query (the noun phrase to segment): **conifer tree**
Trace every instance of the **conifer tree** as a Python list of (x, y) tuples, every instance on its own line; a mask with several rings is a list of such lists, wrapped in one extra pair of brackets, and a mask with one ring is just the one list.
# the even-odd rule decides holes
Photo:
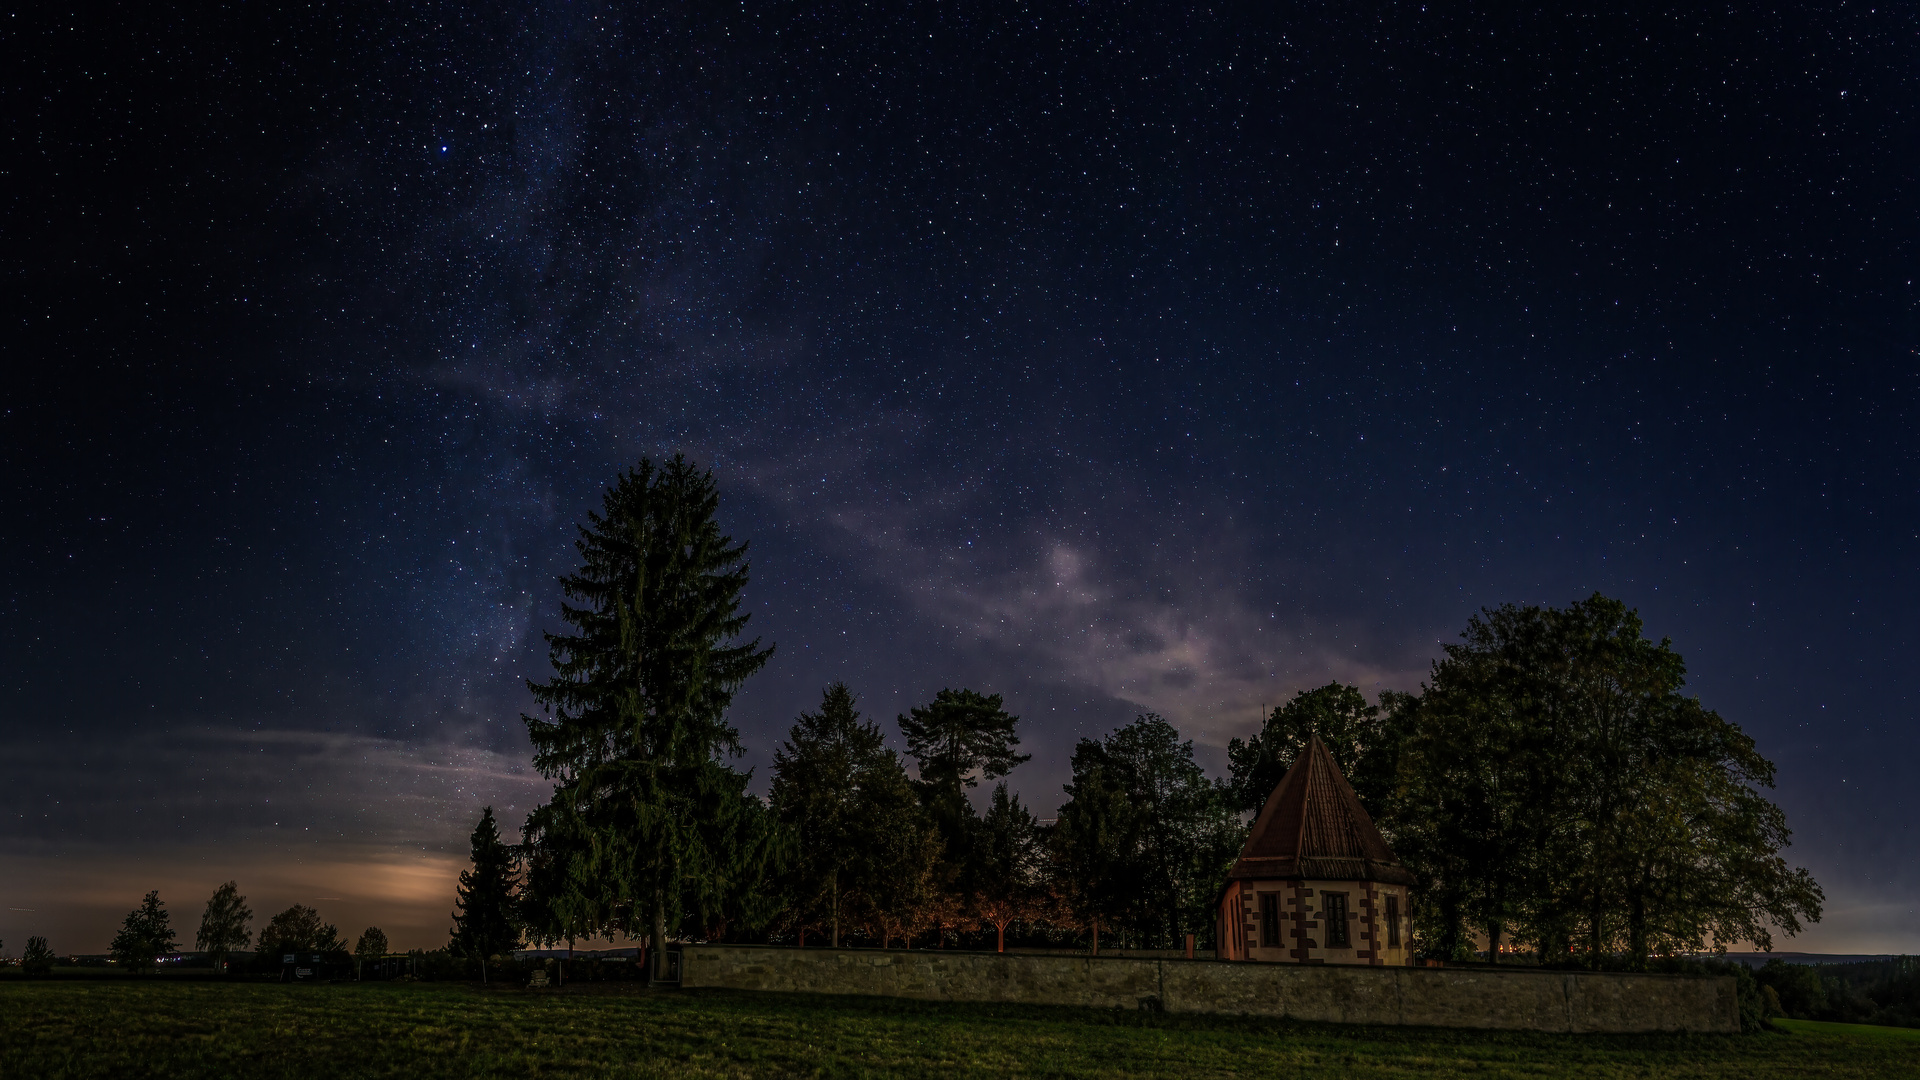
[(997, 780), (1031, 758), (1014, 750), (1021, 742), (1014, 732), (1019, 718), (1006, 711), (1001, 695), (987, 695), (968, 689), (941, 689), (932, 702), (898, 717), (897, 723), (920, 770), (915, 787), (926, 810), (939, 830), (944, 853), (939, 885), (965, 903), (975, 890), (976, 860), (980, 821), (966, 794), (982, 780)]
[(943, 847), (938, 830), (928, 818), (910, 780), (895, 758), (894, 768), (876, 771), (862, 795), (866, 837), (853, 868), (857, 889), (853, 898), (870, 930), (887, 946), (895, 938), (910, 938), (928, 923), (929, 908), (937, 902)]
[(453, 946), (479, 960), (484, 983), (488, 957), (513, 949), (521, 942), (514, 894), (518, 875), (514, 853), (501, 841), (491, 807), (487, 806), (471, 837), (471, 868), (460, 875), (457, 890), (458, 910), (454, 913)]
[(230, 881), (218, 887), (208, 901), (196, 939), (196, 948), (210, 955), (215, 972), (224, 972), (227, 953), (245, 948), (252, 938), (248, 926), (253, 915), (245, 900), (237, 891), (237, 882)]
[(771, 795), (773, 814), (787, 826), (793, 846), (789, 884), (790, 916), (798, 926), (827, 926), (830, 944), (839, 947), (843, 919), (854, 907), (888, 939), (910, 923), (930, 883), (935, 849), (931, 828), (896, 753), (886, 747), (880, 727), (862, 720), (848, 687), (837, 682), (825, 690), (819, 712), (801, 714), (776, 754)]
[(1093, 952), (1098, 953), (1102, 924), (1111, 927), (1124, 918), (1137, 882), (1133, 873), (1134, 854), (1138, 843), (1139, 817), (1123, 786), (1120, 775), (1107, 767), (1103, 746), (1094, 740), (1081, 740), (1071, 758), (1072, 778), (1065, 788), (1068, 800), (1060, 809), (1050, 837), (1056, 877), (1065, 907), (1089, 930)]
[(523, 874), (520, 895), (520, 921), (531, 941), (544, 945), (567, 942), (570, 948), (577, 938), (611, 937), (631, 907), (614, 899), (591, 878), (589, 866), (590, 841), (582, 815), (569, 813), (566, 803), (558, 798), (533, 810), (523, 830)]
[(171, 928), (168, 914), (155, 890), (145, 895), (140, 906), (127, 915), (122, 928), (109, 945), (115, 959), (134, 972), (152, 971), (157, 957), (177, 952), (174, 943), (175, 933)]
[(1042, 900), (1040, 886), (1043, 866), (1040, 826), (1003, 781), (996, 785), (986, 815), (982, 815), (973, 906), (983, 920), (996, 929), (996, 951), (1005, 952), (1006, 929), (1010, 923), (1030, 917)]
[(748, 576), (745, 546), (722, 533), (715, 519), (718, 499), (713, 479), (678, 456), (659, 467), (644, 459), (606, 491), (602, 509), (579, 528), (580, 570), (561, 579), (568, 632), (547, 634), (553, 678), (528, 685), (544, 714), (524, 717), (540, 772), (557, 782), (554, 798), (529, 819), (529, 847), (539, 861), (537, 892), (559, 906), (538, 923), (543, 933), (620, 930), (647, 933), (657, 964), (670, 925), (727, 912), (744, 915), (765, 909), (749, 900), (761, 888), (776, 847), (766, 834), (768, 822), (745, 790), (745, 776), (725, 761), (741, 753), (736, 730), (724, 718), (734, 693), (772, 654), (756, 640), (737, 643), (750, 617), (739, 608)]
[(975, 787), (980, 779), (996, 780), (1032, 757), (1015, 751), (1020, 741), (1014, 732), (1019, 718), (1006, 712), (1001, 695), (984, 695), (975, 691), (942, 689), (928, 706), (914, 708), (897, 720), (908, 743), (908, 752), (919, 762), (922, 782), (954, 790)]

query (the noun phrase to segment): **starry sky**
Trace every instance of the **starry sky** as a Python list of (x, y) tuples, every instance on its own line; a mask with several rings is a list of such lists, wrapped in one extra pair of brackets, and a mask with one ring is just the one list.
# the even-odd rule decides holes
[(1780, 769), (1776, 794), (1829, 901), (1827, 920), (1785, 948), (1920, 952), (1920, 796), (1915, 796), (1916, 315), (1920, 20), (1911, 8), (1730, 6), (1680, 15), (1602, 8), (1345, 3), (1236, 10), (1141, 4), (607, 5), (587, 3), (26, 7), (5, 23), (0, 461), (0, 941), (46, 933), (59, 951), (95, 951), (149, 887), (191, 928), (214, 885), (235, 877), (259, 916), (305, 901), (350, 934), (379, 923), (400, 947), (442, 944), (467, 831), (484, 802), (515, 823), (544, 795), (519, 722), (572, 557), (571, 531), (621, 467), (680, 451), (715, 470), (726, 528), (752, 545), (751, 628), (779, 649), (733, 710), (758, 780), (791, 719), (840, 678), (884, 721), (948, 685), (1003, 693), (1034, 756), (1013, 785), (1050, 814), (1074, 743), (1153, 710), (1175, 722), (1215, 774), (1262, 709), (1329, 680), (1408, 691), (1481, 605), (1619, 596), (1688, 659), (1691, 692), (1750, 732)]

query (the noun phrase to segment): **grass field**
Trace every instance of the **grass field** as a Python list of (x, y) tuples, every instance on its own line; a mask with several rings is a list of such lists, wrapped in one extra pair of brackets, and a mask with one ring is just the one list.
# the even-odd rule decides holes
[[(1902, 1039), (1920, 1044), (1920, 1029), (1908, 1028), (1784, 1019), (1773, 1022), (1782, 1029), (1794, 1033), (1840, 1035), (1868, 1038)], [(1916, 1052), (1920, 1052), (1920, 1047), (1916, 1047)]]
[(308, 986), (116, 980), (30, 983), (0, 983), (0, 1076), (11, 1080), (72, 1077), (681, 1077), (822, 1076), (1512, 1077), (1859, 1078), (1920, 1077), (1920, 1043), (1838, 1025), (1795, 1025), (1789, 1032), (1748, 1036), (1577, 1037), (1358, 1027), (1027, 1007), (959, 1006), (867, 999), (588, 987), (589, 992), (487, 991), (444, 983)]

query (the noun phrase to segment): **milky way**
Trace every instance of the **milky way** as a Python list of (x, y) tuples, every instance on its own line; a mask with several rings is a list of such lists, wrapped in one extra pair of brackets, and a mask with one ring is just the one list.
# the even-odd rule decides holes
[(1012, 778), (1035, 804), (1055, 805), (1071, 744), (1150, 709), (1176, 722), (1215, 771), (1261, 707), (1328, 680), (1416, 690), (1428, 663), (1480, 605), (1618, 595), (1689, 659), (1692, 691), (1756, 736), (1832, 913), (1807, 947), (1920, 949), (1911, 785), (1914, 496), (1915, 17), (1909, 12), (1487, 15), (1356, 5), (1248, 20), (1146, 7), (688, 10), (578, 5), (463, 11), (22, 15), (8, 111), (4, 447), (4, 694), (0, 698), (0, 940), (53, 931), (57, 948), (99, 948), (116, 917), (156, 882), (183, 909), (231, 875), (265, 908), (324, 895), (345, 929), (384, 920), (402, 944), (437, 945), (464, 831), (485, 801), (513, 820), (541, 795), (519, 722), (571, 558), (570, 531), (622, 466), (679, 451), (716, 470), (727, 528), (752, 544), (754, 629), (779, 650), (736, 705), (750, 764), (763, 771), (789, 720), (838, 678), (884, 719), (952, 684), (1005, 693), (1036, 758)]

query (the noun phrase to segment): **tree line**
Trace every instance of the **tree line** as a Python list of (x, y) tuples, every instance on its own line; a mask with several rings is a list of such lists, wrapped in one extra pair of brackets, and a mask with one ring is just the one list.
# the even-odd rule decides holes
[(1768, 1015), (1830, 1022), (1920, 1028), (1920, 957), (1898, 956), (1885, 959), (1842, 963), (1802, 964), (1772, 959), (1755, 971)]
[[(1741, 729), (1683, 693), (1685, 666), (1669, 642), (1648, 640), (1636, 612), (1599, 594), (1561, 608), (1507, 605), (1476, 614), (1416, 692), (1366, 696), (1338, 682), (1300, 693), (1265, 716), (1259, 732), (1228, 744), (1229, 775), (1210, 779), (1174, 726), (1152, 713), (1075, 748), (1058, 818), (1042, 823), (1005, 782), (1028, 757), (1000, 695), (950, 688), (895, 718), (903, 756), (844, 684), (830, 685), (775, 751), (768, 797), (751, 794), (738, 733), (725, 719), (734, 694), (774, 653), (746, 635), (747, 548), (719, 531), (714, 479), (678, 457), (625, 472), (578, 531), (579, 570), (562, 578), (564, 631), (547, 635), (553, 675), (529, 686), (541, 713), (524, 717), (539, 770), (555, 783), (552, 797), (528, 816), (518, 844), (505, 843), (489, 807), (470, 836), (472, 865), (459, 879), (448, 950), (486, 964), (524, 942), (549, 944), (627, 935), (661, 947), (669, 937), (840, 945), (852, 937), (879, 945), (981, 943), (1004, 948), (1010, 929), (1043, 941), (1176, 948), (1189, 933), (1211, 948), (1216, 898), (1254, 815), (1311, 738), (1320, 737), (1414, 877), (1415, 946), (1430, 957), (1471, 959), (1478, 934), (1494, 961), (1515, 944), (1545, 964), (1646, 967), (1650, 959), (1751, 941), (1762, 949), (1820, 916), (1820, 887), (1779, 854), (1791, 837), (1782, 812), (1763, 796), (1774, 770)], [(347, 955), (346, 942), (311, 908), (295, 904), (262, 928), (255, 953)], [(114, 955), (138, 971), (176, 950), (159, 894), (149, 893), (114, 938)], [(196, 943), (217, 962), (249, 944), (251, 912), (231, 881), (210, 898)], [(386, 937), (370, 927), (352, 950), (360, 958), (385, 954)], [(52, 963), (44, 938), (28, 946), (35, 965)], [(980, 813), (971, 793), (991, 783)]]
[[(319, 955), (343, 963), (349, 959), (349, 949), (334, 925), (322, 921), (317, 909), (297, 903), (272, 917), (255, 938), (251, 926), (254, 914), (233, 880), (217, 887), (205, 906), (195, 938), (195, 949), (207, 957), (216, 973), (226, 972), (231, 954), (252, 948), (256, 968), (279, 968), (283, 954)], [(127, 914), (108, 947), (112, 960), (133, 974), (148, 974), (179, 952), (171, 915), (156, 889), (152, 890)], [(21, 962), (26, 975), (49, 975), (58, 958), (44, 936), (30, 937)], [(359, 937), (350, 954), (357, 967), (388, 954), (388, 939), (379, 927), (368, 927)]]
[[(1484, 934), (1491, 959), (1518, 943), (1544, 963), (1645, 966), (1649, 958), (1792, 934), (1820, 914), (1820, 887), (1779, 855), (1790, 837), (1782, 812), (1763, 796), (1774, 770), (1740, 728), (1683, 694), (1684, 665), (1668, 641), (1648, 641), (1636, 613), (1600, 594), (1561, 608), (1508, 605), (1475, 615), (1417, 693), (1384, 693), (1375, 703), (1340, 683), (1306, 691), (1271, 712), (1255, 735), (1229, 744), (1229, 776), (1209, 779), (1173, 726), (1151, 714), (1076, 748), (1059, 818), (1043, 825), (1004, 780), (1023, 761), (1014, 718), (998, 695), (948, 689), (896, 719), (904, 759), (844, 685), (829, 686), (776, 750), (768, 798), (749, 794), (738, 733), (724, 718), (734, 693), (774, 652), (746, 634), (747, 547), (719, 531), (714, 480), (678, 457), (625, 472), (578, 531), (579, 570), (562, 578), (564, 631), (547, 635), (553, 676), (529, 685), (541, 712), (525, 717), (538, 768), (556, 784), (552, 798), (528, 816), (520, 845), (502, 843), (489, 808), (474, 836), (474, 869), (462, 877), (455, 944), (483, 958), (525, 940), (554, 943), (626, 933), (660, 947), (670, 936), (838, 944), (851, 932), (875, 943), (941, 944), (989, 929), (1000, 947), (1010, 926), (1084, 942), (1106, 932), (1133, 946), (1174, 947), (1188, 933), (1211, 945), (1214, 901), (1253, 815), (1312, 735), (1322, 739), (1416, 879), (1417, 944), (1429, 955), (1463, 959)], [(980, 814), (968, 792), (994, 784)]]

